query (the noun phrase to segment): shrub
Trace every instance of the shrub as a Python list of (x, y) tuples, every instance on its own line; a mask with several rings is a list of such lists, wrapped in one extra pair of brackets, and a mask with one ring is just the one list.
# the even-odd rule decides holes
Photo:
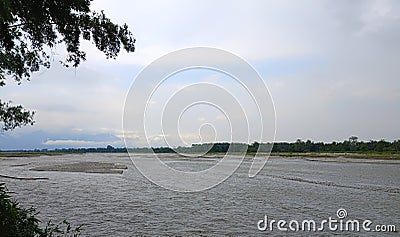
[(4, 183), (0, 183), (0, 230), (1, 236), (8, 237), (46, 237), (69, 236), (79, 236), (82, 226), (82, 225), (75, 228), (72, 228), (70, 223), (65, 220), (58, 224), (53, 224), (50, 220), (46, 226), (43, 230), (39, 225), (40, 221), (37, 217), (38, 211), (32, 207), (27, 209), (20, 207), (18, 202), (10, 196), (8, 191)]

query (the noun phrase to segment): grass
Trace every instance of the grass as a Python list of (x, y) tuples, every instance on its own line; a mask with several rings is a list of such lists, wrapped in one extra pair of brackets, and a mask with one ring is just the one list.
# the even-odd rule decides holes
[(325, 153), (311, 152), (307, 153), (293, 152), (275, 152), (270, 154), (273, 156), (288, 157), (303, 157), (324, 158), (335, 158), (342, 157), (346, 158), (367, 159), (400, 159), (400, 153), (377, 152), (359, 153)]
[[(399, 160), (400, 158), (400, 153), (380, 152), (357, 153), (351, 152), (337, 152), (339, 153), (331, 152), (271, 152), (269, 155), (279, 157), (300, 157), (323, 158), (344, 158), (367, 159), (378, 159)], [(225, 153), (211, 152), (213, 153), (208, 153), (205, 155), (225, 155)], [(253, 156), (256, 154), (255, 152), (250, 152), (245, 155)], [(233, 152), (232, 155), (239, 154), (243, 153), (237, 153)], [(258, 153), (259, 155), (268, 154), (266, 153)]]
[[(286, 157), (301, 157), (324, 158), (337, 158), (341, 157), (345, 158), (368, 159), (391, 159), (396, 160), (400, 159), (400, 153), (380, 152), (357, 153), (349, 152), (341, 152), (339, 153), (331, 152), (273, 152), (272, 151), (271, 156)], [(0, 152), (0, 157), (27, 157), (50, 156), (54, 156), (68, 154), (80, 154), (76, 152)], [(206, 154), (206, 156), (219, 155), (225, 155), (225, 153), (212, 152)], [(256, 154), (251, 152), (246, 154), (252, 156)], [(242, 154), (241, 152), (236, 154)], [(234, 152), (230, 154), (235, 154)]]

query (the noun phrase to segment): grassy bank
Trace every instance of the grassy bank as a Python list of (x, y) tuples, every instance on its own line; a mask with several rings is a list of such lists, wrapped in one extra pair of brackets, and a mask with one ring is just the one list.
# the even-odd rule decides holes
[[(333, 153), (335, 152), (330, 153), (326, 152), (322, 153), (318, 152), (271, 152), (269, 156), (280, 157), (288, 157), (303, 158), (301, 157), (308, 158), (344, 158), (367, 159), (375, 159), (396, 160), (400, 160), (400, 153), (373, 152), (365, 153), (359, 153), (347, 152)], [(206, 157), (212, 158), (215, 156), (223, 156), (227, 153), (221, 152), (209, 152), (204, 155), (198, 157), (208, 158)], [(239, 152), (231, 152), (228, 154), (235, 155), (239, 155), (244, 154)], [(247, 152), (246, 155), (249, 156), (253, 156), (257, 153), (253, 152)], [(262, 153), (258, 153), (259, 156), (268, 155), (268, 153), (264, 153), (260, 152)], [(194, 155), (198, 153), (187, 153)]]
[(367, 159), (400, 159), (400, 153), (387, 153), (383, 152), (377, 153), (379, 152), (365, 153), (312, 153), (314, 152), (307, 153), (287, 152), (288, 153), (282, 152), (275, 152), (270, 154), (272, 155), (270, 156), (289, 157), (302, 157), (323, 158), (346, 158)]
[[(368, 159), (391, 159), (395, 160), (400, 159), (400, 153), (379, 152), (357, 153), (350, 152), (330, 153), (326, 152), (322, 153), (316, 152), (273, 152), (269, 155), (279, 157), (301, 157), (324, 158), (345, 158)], [(82, 154), (84, 153), (70, 152), (0, 152), (0, 157), (28, 157), (49, 156), (53, 156), (69, 154)], [(226, 154), (223, 152), (208, 152), (204, 157), (217, 155), (218, 156), (222, 156)], [(248, 152), (247, 155), (253, 156), (256, 154), (253, 152)], [(233, 152), (229, 154), (235, 154), (237, 153)], [(238, 152), (237, 155), (242, 154)], [(124, 152), (117, 152), (120, 153), (126, 153)], [(87, 153), (92, 153), (90, 152), (84, 152)], [(192, 154), (197, 154), (195, 153), (189, 153)]]

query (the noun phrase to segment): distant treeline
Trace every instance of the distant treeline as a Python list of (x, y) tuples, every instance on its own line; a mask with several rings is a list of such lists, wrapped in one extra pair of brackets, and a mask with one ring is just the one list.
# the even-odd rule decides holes
[(172, 152), (191, 152), (196, 153), (208, 151), (210, 153), (240, 152), (246, 151), (249, 153), (261, 152), (286, 153), (308, 153), (312, 152), (319, 153), (340, 153), (344, 152), (353, 153), (383, 152), (392, 153), (400, 153), (400, 140), (396, 140), (392, 142), (383, 140), (377, 141), (372, 140), (367, 142), (359, 141), (357, 137), (353, 136), (347, 140), (340, 142), (333, 142), (329, 143), (319, 142), (314, 142), (310, 140), (304, 141), (300, 139), (293, 143), (286, 142), (264, 143), (255, 142), (249, 145), (242, 143), (234, 143), (194, 144), (190, 147), (178, 147), (173, 150), (170, 148), (165, 147), (159, 148), (153, 148), (154, 152), (161, 152), (165, 153)]
[[(12, 150), (12, 152), (44, 152), (77, 153), (95, 152), (104, 153), (115, 152), (122, 153), (120, 152), (147, 153), (151, 152), (160, 153), (174, 153), (178, 152), (195, 153), (202, 153), (206, 152), (211, 153), (242, 152), (254, 153), (258, 151), (263, 152), (267, 152), (271, 149), (272, 143), (261, 143), (255, 142), (251, 144), (222, 142), (220, 143), (214, 143), (194, 144), (190, 147), (178, 147), (174, 148), (166, 147), (138, 148), (116, 148), (110, 145), (106, 147), (92, 148), (59, 148), (51, 150), (46, 149), (24, 150)], [(277, 142), (273, 143), (272, 152), (281, 152), (279, 153), (292, 152), (300, 153), (315, 152), (319, 153), (326, 152), (352, 152), (357, 153), (380, 152), (400, 153), (400, 140), (398, 140), (391, 142), (383, 140), (377, 141), (372, 140), (367, 142), (359, 141), (357, 137), (353, 136), (342, 142), (333, 142), (329, 143), (319, 142), (314, 142), (310, 140), (304, 141), (299, 139), (295, 142)]]
[(387, 141), (383, 140), (377, 141), (372, 140), (367, 142), (362, 141), (358, 141), (358, 137), (353, 136), (348, 139), (342, 142), (330, 142), (332, 143), (314, 142), (309, 140), (303, 141), (299, 139), (293, 143), (274, 143), (273, 147), (272, 152), (329, 152), (356, 152), (360, 153), (377, 152), (383, 152), (400, 153), (400, 140), (396, 140), (392, 142)]
[(333, 153), (350, 152), (358, 153), (379, 152), (400, 153), (400, 140), (396, 140), (392, 142), (383, 140), (377, 141), (372, 140), (367, 142), (359, 141), (357, 137), (353, 136), (347, 140), (340, 142), (333, 142), (329, 143), (319, 142), (314, 142), (310, 140), (304, 141), (300, 139), (293, 143), (285, 142), (265, 143), (255, 142), (251, 144), (239, 143), (229, 143), (225, 142), (221, 143), (216, 143), (194, 144), (190, 147), (177, 147), (173, 149), (169, 147), (147, 148), (115, 148), (110, 145), (104, 148), (66, 148), (50, 150), (46, 149), (24, 150), (14, 150), (11, 152), (50, 152), (73, 153), (82, 153), (91, 152), (108, 153), (113, 152), (120, 153), (128, 151), (134, 153), (148, 153), (152, 152), (159, 153), (174, 153), (178, 152), (189, 153), (205, 153), (203, 152), (214, 153), (239, 152), (244, 152), (253, 153), (258, 151), (263, 152), (269, 152), (272, 145), (272, 152), (287, 153), (307, 153), (311, 152), (322, 153)]

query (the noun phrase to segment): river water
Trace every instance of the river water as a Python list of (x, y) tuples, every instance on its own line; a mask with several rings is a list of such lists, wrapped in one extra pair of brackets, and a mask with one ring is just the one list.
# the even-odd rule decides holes
[[(283, 158), (271, 157), (262, 171), (255, 178), (248, 178), (248, 171), (251, 160), (247, 158), (239, 169), (226, 181), (211, 189), (195, 193), (184, 193), (167, 190), (150, 182), (136, 170), (127, 154), (105, 154), (87, 153), (56, 156), (0, 158), (0, 174), (21, 177), (47, 177), (49, 180), (19, 180), (0, 178), (0, 182), (4, 182), (23, 207), (33, 206), (37, 208), (40, 220), (57, 222), (66, 219), (74, 225), (85, 224), (82, 236), (177, 236), (224, 236), (307, 235), (348, 235), (353, 236), (366, 235), (377, 236), (377, 232), (332, 230), (325, 226), (323, 231), (280, 231), (276, 225), (263, 231), (258, 229), (258, 223), (267, 216), (268, 220), (281, 220), (292, 221), (315, 220), (317, 224), (330, 217), (339, 221), (337, 214), (338, 209), (345, 209), (348, 215), (344, 220), (350, 219), (362, 221), (371, 220), (371, 230), (376, 225), (395, 225), (398, 232), (400, 228), (400, 163), (391, 164), (382, 162), (365, 163), (361, 160), (353, 162), (333, 162), (313, 161), (302, 158)], [(102, 174), (48, 171), (30, 171), (29, 169), (38, 166), (79, 162), (82, 161), (110, 162), (125, 165), (129, 168), (122, 174)], [(162, 159), (170, 166), (179, 169), (187, 167), (207, 168), (216, 163), (219, 159), (205, 158), (195, 158), (183, 160), (175, 155), (162, 154)], [(379, 233), (379, 235), (398, 236), (399, 232), (393, 233)], [(149, 154), (134, 154), (144, 158)], [(260, 228), (265, 223), (261, 221)]]

